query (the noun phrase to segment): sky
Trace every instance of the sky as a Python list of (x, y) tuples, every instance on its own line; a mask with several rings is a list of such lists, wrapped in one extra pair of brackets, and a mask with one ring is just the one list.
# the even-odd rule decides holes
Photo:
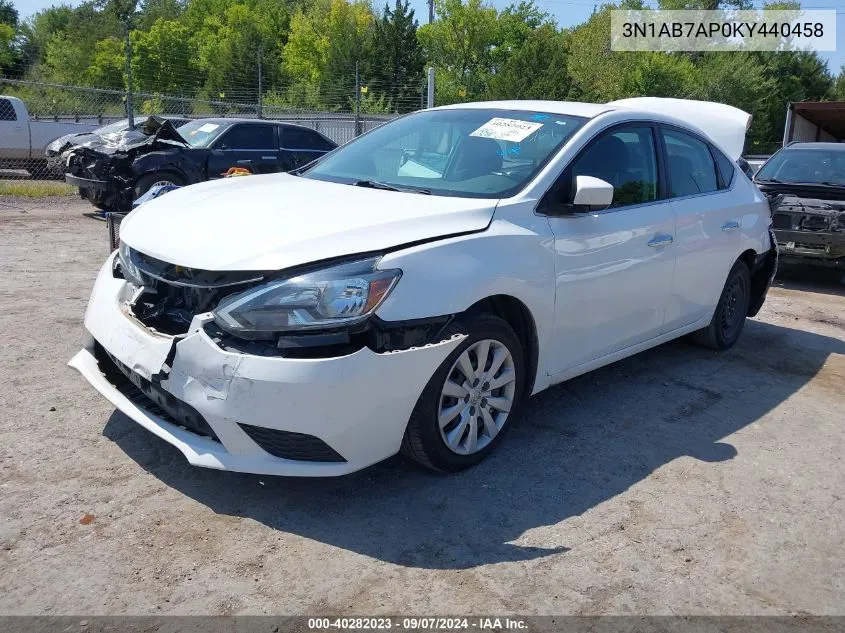
[[(596, 3), (589, 0), (535, 0), (536, 4), (553, 15), (560, 26), (565, 27), (577, 25), (588, 19)], [(845, 0), (805, 0), (801, 3), (805, 9), (837, 9), (837, 26), (836, 51), (820, 53), (823, 58), (828, 61), (831, 71), (837, 73), (845, 62)], [(42, 9), (61, 2), (54, 0), (13, 0), (21, 16), (25, 18)], [(428, 6), (426, 0), (409, 0), (420, 23), (425, 23), (428, 18)], [(492, 4), (500, 9), (510, 4), (517, 3), (518, 0), (492, 0)], [(380, 9), (385, 0), (373, 0), (374, 5)], [(74, 5), (79, 4), (79, 0), (67, 0), (63, 3)], [(757, 5), (761, 4), (758, 0)]]

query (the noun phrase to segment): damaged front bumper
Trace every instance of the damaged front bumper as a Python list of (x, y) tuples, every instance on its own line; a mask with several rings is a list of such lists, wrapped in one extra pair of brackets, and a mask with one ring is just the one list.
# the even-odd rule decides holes
[(777, 241), (782, 257), (787, 260), (840, 267), (845, 267), (845, 201), (833, 201), (797, 198), (790, 196), (784, 198), (777, 206), (773, 215), (773, 224)]
[(83, 349), (69, 362), (107, 399), (130, 418), (180, 450), (192, 465), (259, 474), (303, 476), (330, 476), (350, 473), (398, 453), (407, 422), (418, 398), (434, 371), (459, 344), (463, 336), (416, 348), (380, 353), (365, 347), (346, 355), (328, 358), (287, 358), (259, 356), (223, 350), (202, 328), (211, 317), (207, 314), (196, 316), (185, 336), (170, 336), (154, 332), (136, 320), (125, 307), (131, 285), (112, 275), (113, 254), (99, 273), (85, 317), (86, 341)]

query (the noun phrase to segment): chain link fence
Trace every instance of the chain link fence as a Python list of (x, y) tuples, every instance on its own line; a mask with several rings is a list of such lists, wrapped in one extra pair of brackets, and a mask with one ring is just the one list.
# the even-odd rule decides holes
[[(108, 126), (107, 131), (128, 130), (130, 106), (136, 128), (151, 114), (181, 120), (214, 117), (262, 118), (287, 122), (311, 128), (341, 145), (399, 115), (426, 105), (427, 86), (424, 77), (405, 86), (376, 86), (364, 84), (354, 73), (326, 89), (292, 86), (264, 93), (255, 91), (248, 93), (243, 90), (219, 91), (219, 97), (214, 99), (203, 96), (96, 88), (0, 77), (0, 124), (11, 131), (0, 135), (0, 178), (62, 178), (59, 149), (65, 144), (53, 142), (67, 135), (84, 134)], [(384, 95), (403, 94), (401, 99), (391, 100)]]

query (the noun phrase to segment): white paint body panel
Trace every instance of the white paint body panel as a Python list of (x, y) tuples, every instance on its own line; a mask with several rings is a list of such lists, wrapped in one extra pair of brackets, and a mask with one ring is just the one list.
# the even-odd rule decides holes
[[(90, 345), (78, 353), (70, 362), (95, 388), (125, 414), (161, 438), (177, 447), (192, 464), (213, 468), (278, 475), (311, 476), (333, 476), (353, 472), (395, 454), (399, 450), (406, 423), (427, 380), (464, 337), (457, 337), (434, 345), (378, 355), (367, 348), (344, 357), (312, 360), (259, 357), (223, 351), (200, 328), (203, 317), (196, 317), (187, 336), (177, 344), (170, 375), (160, 386), (195, 409), (206, 419), (222, 443), (189, 432), (133, 404), (107, 381), (99, 370)], [(120, 305), (126, 300), (125, 282), (112, 277), (111, 258), (99, 273), (85, 318), (85, 330), (108, 351), (145, 378), (159, 372), (174, 339), (151, 333), (127, 315)], [(238, 426), (238, 422), (312, 435), (322, 439), (348, 461), (341, 463), (306, 462), (277, 458), (265, 452)], [(378, 399), (372, 397), (374, 388), (378, 390)]]
[(671, 240), (675, 233), (675, 220), (671, 203), (667, 202), (623, 208), (600, 213), (548, 218), (555, 237), (556, 302), (553, 341), (554, 356), (548, 370), (554, 374), (662, 334), (666, 305), (672, 282), (676, 254), (671, 243), (655, 247), (648, 246), (650, 241), (663, 236)]
[(276, 270), (345, 255), (369, 252), (440, 236), (484, 229), (491, 220), (497, 200), (438, 197), (378, 190), (306, 179), (284, 174), (271, 174), (204, 182), (177, 190), (149, 202), (132, 212), (121, 224), (121, 239), (137, 250), (171, 263), (207, 270)]
[[(261, 176), (204, 183), (175, 191), (141, 207), (124, 220), (120, 233), (129, 246), (170, 263), (210, 270), (276, 270), (356, 253), (385, 252), (379, 267), (402, 269), (402, 278), (375, 314), (386, 322), (459, 314), (487, 297), (503, 294), (521, 301), (532, 318), (537, 340), (537, 367), (533, 392), (705, 326), (709, 322), (731, 264), (747, 249), (759, 254), (769, 250), (769, 208), (761, 193), (737, 170), (730, 190), (568, 218), (537, 215), (537, 204), (575, 155), (605, 128), (628, 121), (656, 121), (689, 128), (672, 116), (616, 106), (511, 102), (450, 107), (509, 107), (592, 116), (519, 194), (503, 200), (449, 198), (360, 188), (281, 175)], [(101, 376), (88, 345), (70, 362), (108, 399), (137, 422), (180, 449), (191, 463), (201, 466), (263, 473), (314, 476), (336, 475), (363, 468), (398, 451), (411, 411), (430, 377), (463, 340), (461, 336), (420, 348), (380, 355), (366, 348), (345, 356), (310, 360), (255, 356), (222, 350), (199, 327), (208, 315), (196, 315), (188, 335), (176, 345), (171, 373), (160, 386), (201, 412), (223, 444), (189, 433), (133, 405)], [(111, 257), (99, 274), (85, 318), (86, 329), (104, 348), (145, 378), (158, 373), (173, 343), (170, 337), (153, 334), (121, 308), (132, 287), (111, 275)], [(238, 422), (316, 435), (349, 460), (341, 465), (278, 459), (266, 453), (240, 429)], [(656, 248), (648, 243), (658, 236), (670, 237)], [(726, 222), (738, 223), (729, 231), (721, 231)], [(367, 397), (376, 388), (379, 398)]]

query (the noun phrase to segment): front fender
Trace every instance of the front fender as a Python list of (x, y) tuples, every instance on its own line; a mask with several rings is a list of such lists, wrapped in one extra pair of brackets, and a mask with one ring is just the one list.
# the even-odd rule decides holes
[(535, 324), (539, 351), (534, 393), (548, 386), (546, 351), (553, 328), (555, 291), (553, 237), (546, 218), (533, 215), (526, 226), (520, 226), (503, 219), (494, 220), (486, 231), (426, 243), (387, 253), (379, 264), (380, 268), (398, 268), (402, 270), (402, 277), (394, 290), (376, 313), (384, 321), (401, 321), (461, 313), (477, 302), (496, 295), (511, 296), (523, 303), (530, 312)]
[(196, 158), (178, 149), (168, 150), (148, 153), (136, 158), (132, 164), (132, 170), (137, 178), (149, 173), (164, 171), (176, 173), (185, 179), (185, 184), (192, 184), (203, 181), (206, 179), (200, 163)]

